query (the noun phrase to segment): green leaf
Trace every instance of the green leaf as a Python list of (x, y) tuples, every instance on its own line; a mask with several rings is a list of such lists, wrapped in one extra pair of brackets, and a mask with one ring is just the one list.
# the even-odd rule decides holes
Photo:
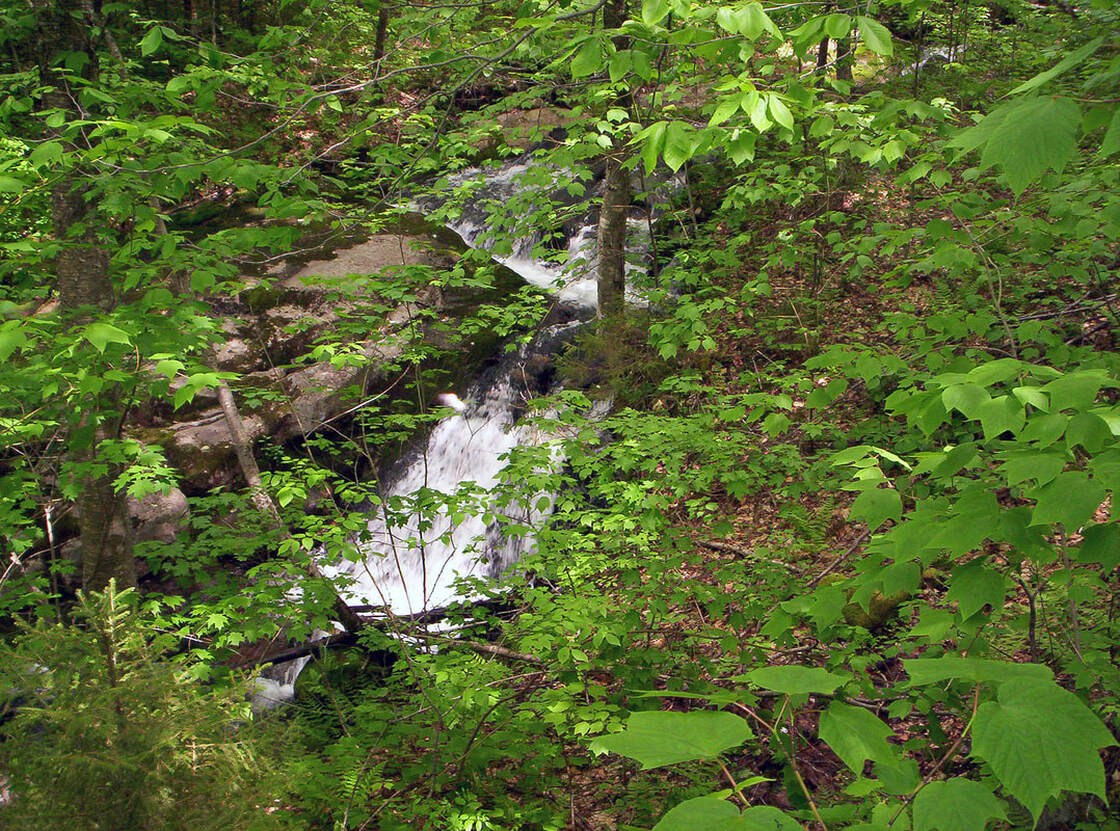
[(632, 61), (632, 54), (630, 50), (620, 50), (613, 54), (610, 59), (608, 69), (609, 77), (612, 83), (616, 83), (627, 75), (631, 69)]
[(0, 362), (7, 361), (11, 354), (28, 342), (22, 327), (22, 320), (8, 320), (0, 324)]
[(967, 619), (987, 605), (998, 611), (1003, 608), (1006, 591), (1006, 578), (988, 564), (984, 558), (977, 558), (953, 570), (949, 589), (946, 595), (946, 600), (958, 602), (962, 618)]
[(827, 36), (838, 40), (845, 37), (849, 34), (852, 23), (851, 17), (846, 14), (835, 13), (828, 15), (824, 23), (824, 31)]
[(652, 831), (735, 831), (740, 828), (739, 821), (739, 810), (727, 800), (707, 796), (685, 800), (666, 813), (654, 827)]
[(1000, 685), (997, 702), (986, 702), (977, 711), (973, 735), (972, 754), (986, 761), (1009, 794), (1025, 805), (1037, 822), (1046, 800), (1066, 790), (1105, 797), (1104, 770), (1098, 750), (1116, 743), (1110, 732), (1080, 699), (1052, 682), (1029, 679), (1016, 679)]
[(632, 50), (631, 60), (634, 72), (641, 78), (647, 81), (652, 79), (654, 74), (653, 67), (649, 58), (649, 54), (641, 49), (636, 48)]
[(643, 770), (686, 761), (711, 758), (728, 749), (738, 746), (751, 737), (752, 732), (744, 719), (729, 713), (719, 711), (665, 712), (634, 712), (627, 720), (626, 728), (623, 732), (601, 737), (592, 744), (593, 749), (610, 751), (640, 761)]
[(1046, 412), (1050, 410), (1049, 397), (1037, 387), (1031, 387), (1024, 386), (1017, 387), (1012, 390), (1013, 395), (1024, 405), (1028, 404), (1042, 411)]
[(61, 143), (56, 141), (49, 141), (38, 145), (31, 153), (29, 157), (30, 162), (39, 167), (59, 161), (63, 155), (63, 147)]
[(820, 718), (819, 736), (847, 766), (857, 774), (861, 774), (866, 760), (891, 764), (896, 758), (895, 749), (885, 740), (893, 731), (872, 713), (867, 710), (834, 700)]
[(1031, 520), (1032, 525), (1048, 524), (1060, 522), (1067, 533), (1074, 533), (1083, 525), (1090, 521), (1107, 494), (1107, 488), (1097, 480), (1090, 480), (1087, 473), (1080, 471), (1068, 471), (1062, 473), (1051, 482), (1037, 490), (1037, 502)]
[(103, 353), (109, 343), (118, 343), (127, 345), (131, 343), (131, 339), (128, 333), (114, 326), (104, 323), (91, 323), (82, 330), (83, 337), (91, 343), (99, 352)]
[[(982, 167), (999, 166), (1011, 189), (1018, 195), (1033, 181), (1049, 169), (1059, 172), (1064, 168), (1075, 150), (1077, 129), (1081, 115), (1080, 107), (1072, 99), (1061, 97), (1022, 98), (1005, 106), (1009, 108), (1002, 116), (985, 143), (981, 156)], [(991, 118), (1001, 111), (1002, 106), (987, 117)]]
[(641, 11), (641, 16), (644, 23), (649, 26), (653, 26), (661, 22), (669, 12), (670, 5), (669, 0), (642, 0)]
[(1005, 432), (1016, 434), (1024, 427), (1026, 419), (1025, 411), (1021, 403), (1012, 396), (1005, 395), (983, 402), (977, 409), (977, 415), (980, 419), (983, 432), (986, 440), (991, 441), (996, 439)]
[(1022, 363), (1014, 359), (1005, 358), (983, 363), (970, 370), (967, 374), (968, 379), (982, 386), (987, 386), (1014, 378), (1021, 371)]
[(0, 175), (0, 193), (20, 193), (24, 188), (24, 182), (18, 179), (8, 176)]
[(1029, 419), (1026, 427), (1018, 436), (1019, 442), (1034, 442), (1040, 450), (1052, 445), (1063, 435), (1069, 420), (1066, 416), (1056, 413), (1051, 414), (1037, 415)]
[(757, 686), (788, 695), (814, 693), (831, 694), (839, 687), (851, 680), (849, 676), (833, 673), (819, 667), (808, 667), (793, 665), (786, 666), (770, 666), (757, 669), (742, 676)]
[(163, 45), (163, 33), (161, 27), (157, 26), (149, 30), (149, 31), (142, 40), (140, 44), (141, 52), (142, 56), (149, 56), (158, 50)]
[(692, 138), (688, 130), (687, 125), (680, 121), (674, 121), (669, 123), (666, 129), (662, 153), (665, 163), (672, 171), (676, 172), (692, 157), (693, 149)]
[(735, 827), (735, 831), (804, 831), (804, 826), (779, 809), (771, 806), (754, 806), (743, 811), (739, 823)]
[(571, 62), (571, 71), (574, 78), (586, 77), (595, 73), (603, 67), (602, 42), (595, 36), (585, 41)]
[(173, 406), (176, 410), (192, 400), (197, 392), (197, 388), (189, 384), (187, 384), (176, 389), (173, 395)]
[(1017, 454), (1009, 458), (999, 469), (1010, 486), (1032, 479), (1041, 485), (1051, 481), (1063, 471), (1066, 465), (1066, 458), (1064, 454), (1030, 451)]
[(743, 32), (749, 39), (757, 39), (764, 31), (770, 33), (775, 38), (781, 40), (783, 36), (779, 28), (772, 20), (759, 3), (751, 2), (746, 5), (740, 13), (742, 21)]
[(738, 94), (721, 98), (709, 121), (709, 126), (717, 126), (725, 122), (738, 112), (740, 108), (739, 103), (739, 98)]
[(1093, 404), (1101, 388), (1112, 384), (1106, 374), (1099, 370), (1089, 370), (1066, 374), (1046, 384), (1043, 389), (1050, 394), (1052, 405), (1059, 410), (1085, 410)]
[(890, 32), (884, 25), (873, 19), (863, 16), (857, 16), (856, 20), (861, 34), (869, 49), (878, 54), (888, 56), (893, 53), (893, 45)]
[(883, 790), (887, 793), (897, 795), (909, 794), (921, 783), (921, 777), (917, 763), (913, 758), (899, 758), (889, 762), (876, 762), (873, 769), (875, 775), (881, 783)]
[(1097, 38), (1064, 58), (1060, 62), (1050, 69), (1040, 73), (1009, 92), (1008, 95), (1015, 95), (1030, 91), (1052, 80), (1081, 63), (1098, 49), (1105, 40), (1101, 38)]
[(869, 529), (874, 530), (878, 528), (888, 519), (898, 520), (901, 516), (902, 507), (901, 498), (896, 490), (888, 488), (880, 488), (876, 487), (862, 492), (852, 504), (851, 513), (852, 518), (861, 519), (866, 522)]
[(1072, 417), (1067, 427), (1065, 436), (1067, 449), (1071, 452), (1079, 445), (1091, 454), (1095, 454), (1113, 441), (1113, 436), (1108, 424), (1100, 417), (1092, 413), (1081, 413)]
[(668, 126), (667, 122), (659, 121), (642, 130), (632, 141), (632, 143), (642, 142), (640, 153), (648, 176), (657, 166), (657, 160), (664, 144), (666, 130)]
[(966, 383), (948, 387), (942, 394), (942, 402), (948, 410), (956, 409), (968, 418), (978, 418), (981, 406), (990, 400), (990, 396), (986, 389), (976, 384)]
[(1120, 152), (1120, 107), (1116, 107), (1100, 148), (1099, 153), (1102, 157), (1107, 157)]
[(793, 129), (794, 121), (791, 111), (781, 99), (775, 95), (768, 96), (768, 108), (770, 116), (773, 118), (774, 122), (789, 130)]
[(1105, 571), (1110, 571), (1120, 564), (1120, 524), (1113, 522), (1093, 526), (1084, 530), (1082, 543), (1076, 553), (1077, 562), (1099, 564)]
[(754, 159), (755, 149), (757, 137), (755, 133), (745, 130), (735, 129), (727, 145), (727, 151), (733, 162), (738, 166)]
[(955, 778), (947, 780), (931, 782), (918, 793), (913, 804), (913, 831), (984, 831), (991, 819), (1006, 820), (1006, 814), (1003, 805), (989, 789), (979, 782), (961, 778)]
[(925, 686), (951, 679), (961, 679), (976, 682), (1001, 682), (1024, 678), (1045, 681), (1053, 679), (1053, 672), (1043, 664), (1024, 664), (971, 657), (948, 655), (936, 658), (903, 659), (903, 667), (910, 677), (909, 686)]
[(166, 376), (169, 380), (174, 378), (177, 374), (185, 368), (185, 364), (181, 361), (176, 359), (163, 359), (158, 362), (155, 368), (156, 373)]

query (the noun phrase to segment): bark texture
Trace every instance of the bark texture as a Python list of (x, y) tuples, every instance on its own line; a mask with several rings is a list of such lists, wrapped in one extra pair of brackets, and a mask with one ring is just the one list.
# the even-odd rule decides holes
[(600, 212), (598, 234), (599, 261), (598, 266), (598, 281), (599, 313), (602, 318), (622, 313), (624, 306), (627, 218), (631, 198), (628, 172), (623, 169), (618, 154), (614, 153), (607, 158), (603, 200)]
[(384, 57), (387, 32), (389, 20), (389, 9), (387, 3), (383, 0), (378, 11), (376, 31), (373, 58), (375, 62), (380, 61)]
[[(119, 396), (112, 386), (100, 395), (85, 401), (70, 439), (69, 458), (78, 470), (78, 495), (75, 502), (80, 534), (82, 583), (87, 589), (102, 590), (112, 579), (121, 587), (135, 585), (136, 579), (125, 496), (113, 484), (120, 471), (112, 466), (95, 465), (97, 444), (116, 436), (120, 426)], [(115, 302), (109, 270), (109, 252), (100, 245), (94, 230), (96, 217), (89, 193), (78, 174), (70, 172), (59, 178), (51, 190), (51, 217), (53, 234), (61, 247), (54, 264), (60, 313), (65, 326), (74, 327), (88, 323), (98, 311), (110, 309)], [(79, 97), (54, 59), (58, 51), (86, 54), (82, 71), (87, 81), (97, 73), (96, 54), (89, 42), (95, 11), (90, 0), (38, 0), (33, 4), (39, 29), (39, 76), (45, 88), (44, 107), (64, 109), (73, 117), (82, 117)]]
[[(606, 159), (603, 201), (600, 211), (598, 233), (598, 279), (599, 317), (610, 317), (622, 313), (624, 308), (627, 218), (631, 201), (629, 174), (622, 166), (622, 151), (617, 147)], [(603, 10), (603, 22), (606, 29), (618, 29), (626, 19), (628, 0), (609, 0)], [(614, 41), (615, 47), (620, 50), (630, 48), (626, 36), (615, 36)], [(617, 105), (624, 108), (630, 107), (630, 95), (627, 91), (617, 98)]]

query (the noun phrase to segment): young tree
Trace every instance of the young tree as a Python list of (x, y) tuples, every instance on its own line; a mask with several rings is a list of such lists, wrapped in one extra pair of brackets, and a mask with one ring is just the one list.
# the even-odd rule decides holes
[[(630, 173), (623, 165), (626, 154), (624, 148), (615, 146), (606, 156), (603, 196), (600, 211), (598, 230), (598, 308), (600, 317), (610, 317), (621, 313), (624, 305), (626, 260), (627, 222), (631, 201)], [(627, 16), (627, 0), (608, 0), (603, 9), (603, 26), (608, 31), (614, 33), (612, 40), (615, 49), (620, 52), (628, 48), (629, 38), (619, 32)], [(620, 93), (613, 104), (621, 109), (628, 109), (631, 103), (631, 93), (627, 90)]]

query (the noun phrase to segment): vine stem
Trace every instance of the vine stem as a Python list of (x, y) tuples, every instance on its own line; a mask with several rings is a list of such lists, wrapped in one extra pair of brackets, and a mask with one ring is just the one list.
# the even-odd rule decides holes
[(750, 806), (745, 796), (741, 791), (738, 783), (722, 760), (717, 760), (721, 770), (730, 783), (732, 791), (744, 809)]
[(911, 793), (903, 797), (902, 803), (888, 822), (888, 827), (893, 826), (907, 806), (933, 779), (956, 754), (971, 729), (975, 719), (979, 703), (980, 684), (978, 682), (974, 688), (972, 708), (969, 720), (958, 737), (947, 751)]
[[(789, 710), (790, 736), (790, 767), (801, 789), (805, 796), (814, 817), (823, 831), (828, 831), (828, 827), (820, 814), (816, 804), (799, 769), (796, 759), (796, 728), (793, 709), (790, 705)], [(789, 706), (790, 702), (788, 695), (782, 708)]]
[[(796, 763), (795, 754), (790, 752), (790, 767), (810, 807), (811, 812), (823, 831), (828, 831), (828, 827), (821, 816), (818, 808)], [(761, 725), (773, 736), (775, 741), (781, 744), (781, 738), (778, 733), (777, 726), (777, 720), (772, 724), (761, 717), (751, 708), (739, 702), (734, 702), (733, 706), (743, 711)], [(778, 715), (780, 720), (782, 713), (789, 704), (789, 699), (787, 696)], [(793, 723), (792, 707), (790, 713), (791, 727)], [(792, 749), (793, 736), (791, 732), (791, 749)]]

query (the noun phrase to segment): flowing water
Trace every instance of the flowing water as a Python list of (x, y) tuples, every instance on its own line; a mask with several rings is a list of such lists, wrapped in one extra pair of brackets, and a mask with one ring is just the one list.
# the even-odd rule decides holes
[[(528, 389), (517, 370), (528, 356), (524, 349), (500, 364), (498, 370), (466, 391), (463, 410), (440, 421), (414, 455), (403, 460), (394, 476), (387, 477), (380, 504), (369, 517), (368, 538), (358, 544), (363, 560), (337, 563), (325, 571), (351, 581), (343, 596), (352, 605), (383, 606), (398, 616), (440, 607), (464, 596), (455, 581), (465, 578), (495, 580), (534, 544), (532, 533), (504, 534), (507, 522), (528, 529), (551, 514), (553, 493), (528, 494), (498, 509), (488, 493), (498, 484), (509, 452), (519, 446), (549, 444), (550, 465), (562, 464), (558, 439), (516, 419), (526, 399), (542, 391)], [(554, 200), (558, 183), (571, 177), (521, 162), (488, 171), (469, 170), (447, 178), (448, 189), (472, 191), (443, 222), (473, 248), (483, 248), (529, 283), (549, 291), (584, 319), (593, 316), (597, 300), (596, 225), (588, 214), (574, 222), (560, 246), (545, 250), (537, 227), (509, 214), (518, 210), (529, 216), (531, 206)], [(296, 677), (308, 658), (269, 668), (260, 681), (259, 707), (291, 699)], [(629, 251), (643, 252), (649, 246), (646, 220), (630, 221)], [(536, 341), (554, 345), (581, 324), (577, 321), (547, 328)], [(420, 197), (416, 206), (428, 211), (440, 210), (441, 197)], [(491, 232), (497, 225), (511, 242), (499, 254), (499, 234)], [(467, 494), (468, 511), (452, 507), (459, 494)], [(644, 269), (639, 261), (627, 266), (632, 274)]]

